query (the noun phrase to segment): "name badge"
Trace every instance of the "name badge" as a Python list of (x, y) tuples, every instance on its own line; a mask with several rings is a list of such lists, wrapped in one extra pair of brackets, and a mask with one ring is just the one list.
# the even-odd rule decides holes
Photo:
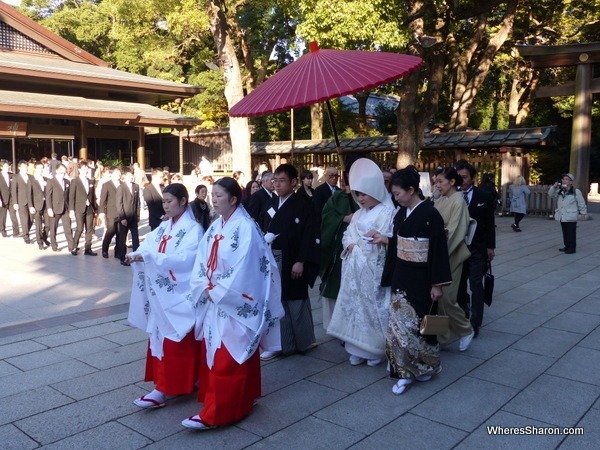
[(276, 213), (276, 212), (272, 206), (267, 212), (272, 219), (273, 217)]

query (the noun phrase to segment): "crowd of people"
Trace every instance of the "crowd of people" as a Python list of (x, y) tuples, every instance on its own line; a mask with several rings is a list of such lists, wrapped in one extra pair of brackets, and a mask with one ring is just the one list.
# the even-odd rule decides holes
[[(9, 174), (9, 162), (0, 160), (0, 231), (6, 236), (4, 224), (9, 213), (15, 234), (30, 243), (30, 224), (35, 224), (38, 247), (60, 251), (56, 236), (57, 224), (62, 223), (69, 251), (77, 256), (80, 238), (85, 231), (84, 255), (96, 256), (91, 246), (97, 216), (105, 228), (101, 255), (108, 259), (110, 246), (115, 238), (114, 256), (132, 267), (133, 277), (129, 322), (149, 334), (145, 380), (154, 383), (155, 389), (133, 401), (142, 409), (165, 407), (169, 397), (196, 392), (203, 409), (181, 422), (185, 427), (204, 430), (240, 420), (250, 413), (261, 392), (260, 362), (286, 355), (307, 352), (317, 346), (309, 290), (319, 278), (325, 332), (342, 341), (350, 366), (388, 364), (394, 394), (399, 395), (416, 382), (426, 382), (441, 371), (440, 349), (454, 344), (464, 352), (479, 335), (484, 315), (483, 274), (495, 255), (495, 199), (491, 193), (475, 185), (476, 168), (464, 160), (435, 171), (433, 198), (423, 196), (420, 174), (413, 165), (396, 171), (382, 171), (373, 161), (363, 158), (353, 161), (342, 174), (336, 167), (325, 168), (323, 183), (314, 187), (315, 173), (285, 163), (245, 183), (242, 172), (205, 183), (197, 178), (193, 193), (176, 180), (167, 184), (164, 169), (154, 168), (149, 181), (139, 167), (103, 169), (98, 181), (89, 161), (77, 161), (74, 168), (61, 163), (35, 162), (32, 170), (21, 160), (16, 174)], [(573, 174), (566, 174), (560, 187), (554, 185), (550, 195), (559, 195), (566, 254), (576, 251), (571, 223), (582, 210), (578, 191), (572, 188)], [(428, 313), (449, 316), (449, 328), (439, 334), (421, 334), (420, 324)], [(514, 230), (519, 231), (521, 202), (527, 193), (523, 180), (517, 179), (511, 191), (515, 216)], [(141, 205), (147, 207), (151, 232), (140, 242), (138, 226)], [(131, 251), (126, 245), (131, 235)], [(71, 233), (71, 220), (77, 224)]]

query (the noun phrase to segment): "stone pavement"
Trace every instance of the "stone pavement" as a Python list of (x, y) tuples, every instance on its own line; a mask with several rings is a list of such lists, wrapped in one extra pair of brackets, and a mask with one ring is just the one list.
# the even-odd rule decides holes
[[(340, 342), (325, 335), (321, 326), (321, 310), (316, 294), (312, 298), (319, 346), (307, 354), (280, 358), (263, 364), (263, 396), (250, 416), (236, 424), (205, 432), (194, 432), (181, 428), (180, 421), (200, 410), (194, 395), (175, 398), (160, 410), (142, 411), (131, 402), (152, 388), (143, 379), (146, 336), (125, 321), (131, 273), (116, 260), (39, 251), (36, 245), (25, 245), (21, 240), (0, 238), (0, 383), (0, 446), (4, 449), (66, 448), (81, 449), (188, 448), (284, 448), (288, 449), (457, 448), (600, 448), (600, 257), (600, 219), (582, 222), (578, 226), (578, 253), (566, 256), (557, 250), (562, 244), (559, 224), (545, 218), (525, 216), (520, 234), (510, 230), (511, 217), (497, 218), (498, 246), (494, 269), (496, 284), (494, 304), (485, 311), (485, 325), (469, 350), (461, 354), (455, 347), (442, 352), (443, 371), (431, 381), (411, 386), (402, 396), (393, 396), (385, 367), (350, 366)], [(491, 435), (487, 427), (530, 427), (517, 430), (527, 435)], [(583, 427), (584, 435), (549, 434), (550, 428)]]

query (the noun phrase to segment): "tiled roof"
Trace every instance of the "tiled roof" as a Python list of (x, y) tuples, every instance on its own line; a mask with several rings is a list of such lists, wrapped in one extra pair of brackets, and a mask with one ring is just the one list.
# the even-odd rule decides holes
[[(549, 127), (480, 131), (430, 133), (425, 136), (425, 146), (421, 149), (473, 149), (509, 147), (524, 148), (536, 148), (556, 145), (555, 138), (555, 127)], [(366, 137), (340, 139), (340, 144), (344, 152), (397, 151), (397, 135), (390, 136)], [(294, 142), (294, 152), (298, 154), (307, 153), (335, 153), (336, 146), (334, 140), (300, 140)], [(255, 142), (251, 144), (251, 154), (286, 154), (291, 152), (291, 141), (278, 141), (276, 142)]]

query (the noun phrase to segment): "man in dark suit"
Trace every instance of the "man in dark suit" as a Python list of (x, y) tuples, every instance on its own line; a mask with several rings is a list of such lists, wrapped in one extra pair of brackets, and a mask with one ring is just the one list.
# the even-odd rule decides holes
[(133, 182), (133, 171), (129, 168), (123, 169), (123, 181), (120, 186), (116, 189), (116, 204), (119, 222), (119, 227), (117, 243), (118, 247), (116, 253), (121, 259), (121, 265), (129, 266), (129, 263), (125, 261), (125, 256), (127, 252), (126, 244), (127, 240), (127, 233), (131, 232), (133, 252), (139, 247), (139, 239), (138, 226), (140, 214), (140, 207), (139, 186)]
[[(275, 170), (274, 183), (278, 197), (274, 198), (265, 215), (262, 229), (274, 235), (271, 246), (276, 260), (280, 268), (282, 295), (281, 299), (286, 315), (280, 322), (282, 352), (286, 354), (298, 351), (302, 352), (313, 348), (316, 344), (308, 287), (313, 285), (318, 273), (320, 258), (320, 249), (317, 229), (312, 205), (294, 192), (298, 181), (298, 172), (291, 164), (282, 164)], [(267, 360), (277, 356), (278, 352), (263, 352), (260, 359)]]
[[(471, 256), (463, 265), (463, 271), (459, 288), (457, 301), (470, 319), (474, 332), (474, 337), (478, 336), (483, 319), (484, 301), (483, 276), (486, 270), (487, 261), (492, 261), (495, 255), (495, 219), (494, 214), (495, 206), (492, 196), (486, 191), (474, 186), (476, 171), (475, 167), (465, 162), (459, 162), (456, 168), (463, 181), (461, 189), (468, 205), (470, 217), (477, 221), (477, 227), (470, 246)], [(471, 293), (470, 298), (467, 290), (467, 279)]]
[(318, 221), (320, 221), (321, 214), (326, 202), (338, 188), (337, 184), (339, 177), (339, 171), (334, 167), (327, 167), (325, 171), (325, 182), (316, 188), (313, 195), (313, 202)]
[(143, 197), (148, 209), (148, 219), (151, 231), (159, 226), (165, 213), (162, 204), (162, 192), (163, 188), (161, 184), (163, 177), (163, 170), (160, 168), (153, 168), (151, 176), (151, 183), (146, 186), (143, 191)]
[(90, 171), (87, 161), (83, 160), (78, 163), (78, 170), (79, 176), (71, 180), (69, 192), (69, 200), (70, 216), (71, 220), (76, 220), (76, 228), (74, 236), (74, 245), (71, 251), (72, 255), (77, 256), (79, 240), (85, 228), (85, 247), (84, 254), (90, 256), (95, 256), (98, 254), (92, 251), (91, 245), (94, 232), (94, 221), (96, 210), (96, 204), (94, 180), (89, 178)]
[(106, 181), (102, 186), (99, 204), (99, 215), (101, 219), (105, 224), (105, 233), (102, 244), (102, 254), (103, 258), (109, 258), (108, 252), (110, 244), (114, 236), (117, 235), (117, 241), (115, 247), (115, 258), (123, 259), (125, 255), (119, 255), (117, 251), (119, 247), (118, 242), (118, 232), (119, 214), (117, 208), (116, 192), (121, 183), (121, 170), (117, 167), (113, 166), (109, 168), (110, 180)]
[(71, 226), (71, 219), (69, 215), (69, 207), (68, 203), (70, 182), (65, 178), (66, 172), (66, 167), (60, 163), (55, 170), (55, 176), (46, 183), (46, 203), (49, 219), (50, 217), (50, 238), (52, 250), (56, 252), (60, 251), (58, 247), (56, 235), (59, 221), (62, 222), (63, 229), (68, 246), (68, 250), (71, 251), (75, 248)]
[(40, 250), (44, 250), (50, 246), (48, 239), (50, 218), (47, 216), (45, 191), (47, 180), (41, 175), (44, 167), (43, 162), (37, 161), (34, 166), (34, 173), (30, 178), (29, 184), (30, 188), (28, 192), (29, 196), (28, 202), (30, 211), (36, 228), (36, 240)]
[(273, 176), (274, 176), (272, 172), (264, 172), (261, 177), (261, 189), (252, 194), (248, 203), (248, 213), (259, 225), (263, 223), (266, 212), (271, 205), (276, 196), (274, 193)]
[(29, 208), (29, 194), (30, 184), (29, 176), (27, 173), (27, 161), (21, 160), (18, 164), (18, 173), (13, 176), (11, 186), (11, 199), (13, 204), (13, 208), (18, 214), (21, 226), (21, 233), (18, 237), (23, 237), (25, 243), (30, 244), (31, 242), (29, 237), (32, 221), (32, 219)]
[(3, 237), (7, 237), (6, 226), (6, 221), (7, 213), (10, 215), (13, 232), (13, 237), (17, 237), (19, 233), (19, 228), (18, 221), (15, 210), (12, 208), (11, 187), (12, 178), (9, 172), (10, 166), (9, 161), (2, 159), (0, 162), (0, 232)]

